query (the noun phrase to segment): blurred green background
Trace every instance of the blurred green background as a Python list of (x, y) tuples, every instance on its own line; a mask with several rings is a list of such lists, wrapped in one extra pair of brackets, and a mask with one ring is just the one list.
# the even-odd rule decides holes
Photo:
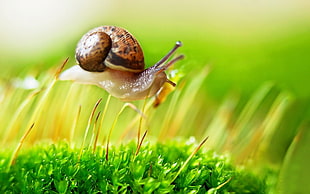
[[(41, 1), (37, 0), (19, 1), (0, 0), (0, 68), (0, 101), (3, 105), (0, 113), (1, 125), (19, 129), (18, 124), (34, 122), (32, 117), (37, 119), (38, 133), (43, 129), (42, 137), (49, 133), (55, 138), (72, 125), (79, 104), (82, 104), (82, 114), (79, 125), (80, 131), (74, 136), (82, 138), (89, 113), (94, 103), (101, 97), (105, 100), (107, 94), (98, 87), (75, 86), (69, 82), (57, 83), (42, 110), (39, 105), (19, 109), (30, 91), (25, 92), (10, 86), (16, 78), (22, 79), (29, 75), (43, 82), (50, 69), (59, 67), (66, 58), (70, 57), (67, 67), (75, 64), (74, 54), (76, 44), (83, 34), (95, 27), (103, 25), (115, 25), (128, 29), (138, 40), (144, 50), (146, 65), (151, 66), (169, 51), (177, 40), (181, 40), (184, 46), (177, 52), (185, 54), (186, 58), (175, 65), (175, 69), (184, 74), (183, 79), (167, 101), (151, 114), (152, 135), (159, 133), (158, 137), (193, 136), (201, 138), (209, 135), (208, 145), (221, 151), (228, 151), (242, 162), (257, 151), (257, 160), (268, 160), (278, 168), (282, 167), (279, 180), (280, 188), (285, 188), (284, 194), (288, 188), (305, 190), (308, 194), (310, 188), (298, 186), (307, 184), (309, 172), (308, 167), (309, 162), (310, 90), (310, 1), (266, 0), (257, 1), (199, 0), (192, 1), (136, 0), (132, 1), (68, 0)], [(117, 112), (123, 104), (116, 99), (112, 100), (109, 118), (103, 122), (109, 127)], [(121, 117), (118, 128), (122, 130), (136, 114), (130, 110), (127, 118)], [(47, 109), (46, 114), (36, 117), (35, 113)], [(206, 66), (210, 67), (210, 74), (204, 79)], [(275, 185), (274, 180), (267, 180), (271, 185)], [(144, 102), (137, 102), (139, 108)], [(15, 119), (20, 121), (14, 126)], [(16, 110), (20, 110), (21, 118)], [(41, 100), (45, 98), (44, 91)]]
[(282, 88), (291, 92), (299, 98), (308, 101), (310, 94), (310, 44), (310, 1), (205, 1), (201, 0), (191, 1), (159, 1), (99, 1), (95, 0), (87, 1), (14, 1), (2, 0), (0, 4), (0, 23), (1, 27), (0, 36), (1, 46), (0, 65), (1, 69), (0, 74), (2, 80), (6, 80), (12, 77), (30, 74), (37, 75), (51, 67), (58, 66), (66, 57), (70, 57), (69, 66), (74, 64), (74, 51), (76, 43), (83, 34), (90, 29), (102, 25), (116, 25), (126, 28), (139, 40), (145, 53), (146, 62), (148, 66), (152, 65), (164, 55), (173, 45), (178, 40), (183, 41), (184, 45), (179, 52), (185, 54), (186, 58), (178, 67), (195, 76), (195, 72), (199, 72), (205, 65), (211, 65), (211, 72), (204, 85), (201, 97), (205, 94), (215, 101), (220, 101), (230, 91), (236, 91), (246, 94), (250, 94), (266, 81), (273, 81)]

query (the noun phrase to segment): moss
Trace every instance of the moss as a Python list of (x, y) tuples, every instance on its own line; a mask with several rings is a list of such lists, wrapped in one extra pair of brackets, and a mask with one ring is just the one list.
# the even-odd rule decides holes
[(68, 143), (62, 142), (55, 144), (41, 144), (28, 149), (23, 150), (16, 159), (16, 163), (8, 169), (6, 168), (9, 161), (9, 155), (7, 151), (1, 153), (0, 192), (26, 193), (104, 193), (108, 192), (121, 193), (224, 193), (264, 193), (265, 187), (264, 182), (246, 170), (242, 170), (235, 167), (231, 164), (228, 157), (216, 155), (213, 151), (205, 151), (200, 150), (190, 161), (176, 179), (173, 179), (182, 165), (194, 149), (192, 145), (186, 145), (183, 143), (173, 141), (165, 144), (148, 144), (143, 146), (137, 156), (134, 155), (136, 148), (135, 142), (109, 148), (109, 160), (105, 160), (105, 150), (100, 146), (93, 154), (91, 149), (85, 149), (80, 159), (78, 158), (80, 150), (76, 148), (71, 148)]

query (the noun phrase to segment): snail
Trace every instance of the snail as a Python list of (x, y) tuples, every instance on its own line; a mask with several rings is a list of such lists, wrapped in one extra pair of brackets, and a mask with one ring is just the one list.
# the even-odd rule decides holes
[(168, 60), (182, 44), (179, 40), (170, 52), (155, 64), (150, 67), (145, 69), (144, 58), (143, 52), (137, 40), (126, 30), (122, 28), (114, 26), (102, 26), (93, 29), (88, 32), (82, 37), (77, 46), (75, 56), (78, 65), (75, 65), (61, 73), (59, 77), (60, 80), (71, 80), (78, 83), (96, 85), (104, 89), (113, 96), (124, 101), (130, 101), (139, 100), (154, 96), (160, 92), (166, 82), (174, 86), (176, 85), (168, 79), (165, 70), (177, 61), (183, 58), (184, 56), (180, 55), (169, 61)]

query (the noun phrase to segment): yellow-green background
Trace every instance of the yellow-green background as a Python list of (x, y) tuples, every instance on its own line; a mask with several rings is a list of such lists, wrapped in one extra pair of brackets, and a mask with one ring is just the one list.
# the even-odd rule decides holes
[[(90, 29), (102, 25), (116, 25), (128, 29), (140, 42), (144, 51), (147, 66), (151, 66), (170, 50), (176, 41), (181, 40), (184, 45), (178, 52), (185, 54), (186, 58), (174, 67), (185, 75), (177, 88), (165, 103), (148, 115), (151, 119), (142, 130), (149, 130), (148, 138), (159, 133), (159, 140), (180, 135), (185, 137), (194, 136), (199, 139), (209, 136), (208, 145), (222, 152), (228, 151), (242, 164), (257, 151), (256, 161), (247, 162), (263, 170), (265, 162), (257, 166), (257, 162), (267, 160), (272, 163), (268, 168), (274, 168), (280, 173), (278, 187), (285, 190), (281, 193), (293, 193), (299, 190), (308, 191), (309, 164), (310, 70), (310, 1), (266, 0), (233, 0), (151, 1), (130, 1), (76, 0), (62, 1), (30, 0), (26, 1), (8, 0), (0, 0), (0, 100), (1, 135), (3, 144), (12, 139), (17, 141), (31, 124), (36, 123), (32, 132), (33, 140), (48, 138), (55, 140), (66, 138), (80, 144), (83, 139), (88, 118), (91, 110), (98, 98), (104, 98), (97, 111), (102, 111), (106, 101), (107, 93), (98, 87), (74, 85), (69, 82), (59, 82), (48, 85), (45, 77), (52, 77), (56, 67), (60, 66), (66, 57), (70, 57), (67, 67), (75, 64), (74, 55), (75, 46), (82, 35)], [(42, 82), (37, 96), (30, 91), (10, 86), (17, 77), (21, 79), (30, 75)], [(116, 115), (123, 103), (112, 97), (102, 129), (101, 138), (103, 142)], [(129, 110), (120, 116), (115, 130), (123, 133), (133, 118), (138, 118), (135, 112)], [(210, 66), (210, 74), (204, 79), (205, 66)], [(136, 131), (127, 131), (129, 137), (135, 137)], [(268, 184), (275, 185), (276, 180), (267, 180)], [(143, 102), (136, 102), (137, 107), (141, 109)], [(116, 136), (120, 139), (119, 133), (114, 132), (111, 139)], [(76, 116), (80, 105), (81, 117)], [(31, 143), (31, 137), (26, 140)]]
[(206, 64), (211, 65), (212, 70), (204, 85), (202, 94), (206, 94), (216, 101), (220, 99), (230, 91), (234, 91), (249, 94), (266, 81), (273, 81), (284, 89), (288, 90), (298, 97), (307, 101), (310, 96), (310, 38), (310, 1), (282, 1), (278, 0), (266, 1), (205, 1), (201, 0), (187, 1), (141, 1), (101, 1), (97, 0), (85, 1), (33, 1), (15, 1), (1, 0), (0, 7), (0, 53), (0, 75), (2, 80), (17, 76), (24, 76), (28, 74), (38, 75), (42, 71), (60, 64), (62, 60), (69, 56), (70, 60), (69, 65), (74, 65), (74, 51), (76, 43), (85, 32), (94, 27), (102, 25), (116, 25), (128, 29), (140, 42), (143, 48), (147, 65), (152, 65), (166, 53), (178, 39), (183, 41), (184, 45), (179, 52), (185, 54), (186, 58), (182, 63), (182, 67), (187, 72), (199, 72)]

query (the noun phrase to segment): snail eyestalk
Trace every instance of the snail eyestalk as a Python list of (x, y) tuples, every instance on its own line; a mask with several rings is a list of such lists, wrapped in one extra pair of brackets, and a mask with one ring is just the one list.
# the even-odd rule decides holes
[(182, 42), (181, 41), (177, 41), (174, 47), (160, 60), (154, 65), (155, 68), (158, 67), (168, 60), (170, 57), (171, 56), (175, 53), (178, 48), (182, 46)]
[(159, 71), (156, 73), (160, 73), (166, 70), (172, 65), (178, 61), (184, 58), (184, 55), (180, 55), (170, 61), (168, 63), (161, 67), (157, 69)]

